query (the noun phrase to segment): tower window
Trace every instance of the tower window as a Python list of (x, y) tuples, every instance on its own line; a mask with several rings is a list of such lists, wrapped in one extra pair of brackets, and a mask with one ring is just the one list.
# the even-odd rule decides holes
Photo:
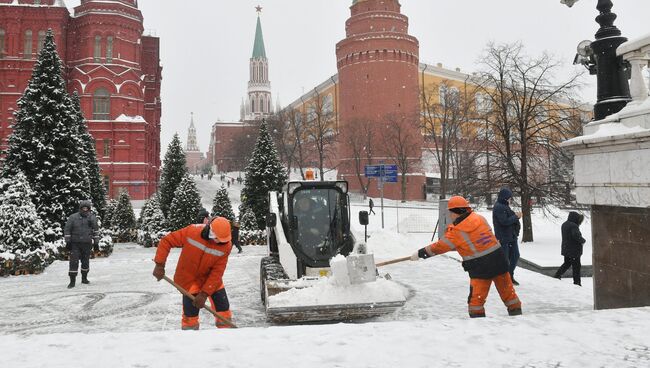
[(101, 88), (96, 90), (93, 96), (93, 120), (110, 120), (110, 94), (105, 88)]
[(4, 29), (0, 29), (0, 58), (4, 57), (5, 51), (5, 33)]
[(41, 5), (41, 1), (39, 0), (34, 0), (34, 5)]
[(106, 62), (110, 64), (113, 60), (113, 36), (109, 36), (107, 37), (106, 54)]
[(39, 31), (38, 34), (37, 55), (41, 51), (44, 45), (46, 33), (45, 31)]
[(252, 98), (251, 101), (251, 112), (254, 113), (255, 111), (255, 98)]
[(95, 35), (94, 52), (94, 62), (98, 62), (97, 63), (101, 61), (101, 36), (97, 35), (96, 37)]
[(24, 40), (24, 58), (28, 59), (32, 57), (32, 32), (31, 30), (27, 30), (25, 31)]

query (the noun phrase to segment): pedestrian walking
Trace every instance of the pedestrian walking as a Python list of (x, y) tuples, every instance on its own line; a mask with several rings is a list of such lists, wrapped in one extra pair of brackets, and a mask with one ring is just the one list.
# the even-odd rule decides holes
[[(231, 230), (229, 221), (222, 217), (217, 217), (208, 224), (194, 224), (170, 233), (160, 240), (154, 260), (156, 264), (153, 271), (153, 275), (159, 282), (165, 275), (165, 264), (171, 248), (182, 248), (174, 276), (174, 281), (196, 298), (192, 301), (188, 296), (183, 296), (183, 311), (181, 326), (183, 330), (199, 330), (199, 312), (208, 298), (217, 314), (229, 321), (232, 317), (228, 299), (223, 281), (223, 276), (232, 247), (231, 238)], [(220, 320), (215, 318), (217, 328), (225, 328), (230, 327)]]
[(82, 284), (89, 284), (90, 282), (87, 277), (89, 272), (89, 260), (92, 249), (99, 251), (99, 230), (96, 217), (91, 210), (92, 205), (90, 201), (82, 200), (79, 205), (79, 212), (73, 214), (67, 218), (64, 230), (64, 236), (66, 247), (70, 252), (69, 263), (69, 277), (70, 281), (67, 287), (71, 288), (75, 287), (76, 279), (79, 269), (79, 262), (81, 261)]
[(499, 191), (497, 202), (493, 208), (493, 223), (495, 236), (498, 239), (509, 262), (509, 271), (514, 285), (519, 285), (514, 276), (514, 272), (518, 262), (520, 255), (518, 243), (518, 238), (521, 226), (519, 220), (522, 216), (521, 212), (516, 213), (509, 207), (512, 200), (512, 191), (508, 188), (503, 188)]
[(238, 253), (242, 253), (242, 248), (240, 244), (240, 239), (239, 234), (240, 226), (239, 222), (233, 220), (232, 225), (232, 242), (234, 246), (238, 249)]
[(411, 261), (416, 261), (445, 253), (454, 250), (463, 258), (462, 265), (465, 271), (469, 273), (470, 281), (470, 288), (468, 300), (468, 313), (471, 318), (486, 317), (484, 306), (491, 284), (494, 283), (510, 316), (522, 315), (521, 303), (515, 291), (508, 268), (508, 263), (502, 248), (490, 228), (486, 219), (472, 210), (469, 203), (464, 197), (454, 196), (448, 202), (448, 210), (453, 223), (448, 226), (443, 237), (442, 235), (437, 242), (420, 249), (411, 256)]
[(583, 215), (573, 211), (570, 211), (567, 221), (562, 224), (561, 229), (562, 240), (561, 247), (561, 255), (564, 256), (564, 261), (553, 277), (561, 279), (561, 277), (570, 267), (572, 268), (573, 282), (576, 285), (581, 286), (581, 277), (580, 273), (581, 269), (581, 261), (580, 259), (583, 252), (583, 246), (586, 241), (582, 236), (579, 227), (583, 221), (584, 217)]
[(372, 198), (369, 198), (369, 213), (371, 214), (375, 214), (374, 209), (373, 211), (374, 203), (373, 201)]

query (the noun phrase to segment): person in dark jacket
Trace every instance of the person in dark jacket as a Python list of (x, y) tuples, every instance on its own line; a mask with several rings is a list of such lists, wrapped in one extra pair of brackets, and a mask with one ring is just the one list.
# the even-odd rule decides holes
[(203, 208), (201, 208), (198, 213), (196, 223), (199, 224), (209, 224), (210, 222), (210, 214), (207, 209)]
[(69, 266), (69, 272), (70, 282), (67, 288), (72, 288), (75, 286), (80, 260), (81, 262), (82, 283), (86, 285), (90, 283), (87, 277), (89, 270), (89, 260), (92, 247), (95, 251), (99, 250), (98, 224), (95, 215), (91, 211), (92, 205), (90, 201), (82, 200), (79, 206), (79, 212), (73, 214), (67, 219), (64, 230), (64, 236), (66, 244), (66, 248), (70, 251)]
[(373, 202), (372, 198), (369, 198), (369, 214), (375, 214), (374, 209), (373, 211), (374, 206), (374, 202)]
[(510, 203), (512, 199), (512, 191), (508, 188), (502, 188), (499, 193), (497, 201), (493, 208), (493, 223), (495, 236), (499, 241), (509, 262), (509, 271), (514, 285), (520, 285), (514, 278), (514, 273), (520, 254), (518, 244), (518, 237), (520, 229), (520, 225), (519, 220), (522, 216), (521, 212), (515, 213), (510, 207)]
[(231, 223), (231, 232), (232, 244), (238, 249), (238, 253), (242, 253), (242, 248), (240, 244), (239, 231), (240, 227), (239, 222), (235, 221)]
[(580, 259), (583, 252), (583, 245), (586, 241), (582, 236), (579, 227), (583, 220), (584, 216), (576, 212), (571, 211), (568, 216), (568, 220), (562, 224), (561, 230), (562, 236), (561, 253), (564, 257), (564, 262), (557, 271), (554, 277), (560, 279), (563, 274), (567, 271), (569, 267), (572, 267), (573, 279), (575, 285), (581, 286), (581, 277), (580, 275), (581, 263)]

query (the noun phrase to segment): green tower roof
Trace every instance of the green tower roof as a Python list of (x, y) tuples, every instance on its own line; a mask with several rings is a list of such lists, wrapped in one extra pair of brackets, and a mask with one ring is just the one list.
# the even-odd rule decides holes
[(257, 24), (255, 38), (253, 51), (252, 58), (266, 58), (265, 48), (264, 43), (263, 37), (260, 17), (258, 15)]

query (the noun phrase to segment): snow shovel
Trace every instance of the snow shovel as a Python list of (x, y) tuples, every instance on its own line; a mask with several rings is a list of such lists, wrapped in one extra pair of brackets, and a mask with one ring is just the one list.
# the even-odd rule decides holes
[(412, 258), (409, 256), (405, 257), (404, 257), (391, 260), (377, 263), (376, 266), (377, 267), (385, 266), (388, 265), (402, 262), (407, 261), (408, 261)]
[[(230, 320), (217, 314), (213, 309), (204, 304), (202, 307), (209, 311), (216, 318), (227, 325), (232, 328), (237, 328), (237, 326)], [(195, 297), (173, 281), (173, 280), (166, 276), (162, 276), (165, 280), (176, 288), (181, 293), (189, 298), (193, 301), (195, 300)]]

